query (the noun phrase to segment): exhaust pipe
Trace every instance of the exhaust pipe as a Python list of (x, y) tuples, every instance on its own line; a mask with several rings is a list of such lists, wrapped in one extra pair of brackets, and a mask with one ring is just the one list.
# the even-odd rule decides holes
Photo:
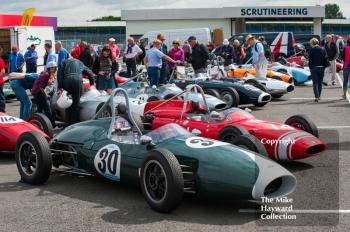
[(291, 193), (295, 190), (297, 182), (295, 176), (287, 170), (281, 166), (274, 162), (263, 158), (259, 156), (255, 156), (255, 161), (259, 168), (259, 174), (255, 184), (252, 191), (252, 198), (256, 200), (261, 200), (262, 197), (267, 197), (271, 198), (282, 197), (287, 195)]

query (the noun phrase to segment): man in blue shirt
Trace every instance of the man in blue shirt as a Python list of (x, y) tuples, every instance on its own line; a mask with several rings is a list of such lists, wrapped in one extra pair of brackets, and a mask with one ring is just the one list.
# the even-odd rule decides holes
[(163, 59), (169, 62), (174, 63), (180, 63), (180, 61), (175, 61), (171, 58), (160, 51), (161, 46), (163, 42), (157, 39), (153, 41), (153, 45), (152, 49), (148, 50), (144, 59), (144, 62), (147, 68), (148, 75), (150, 79), (150, 84), (151, 86), (155, 85), (156, 86), (163, 83), (160, 83), (161, 75), (161, 70), (163, 62)]
[(23, 55), (18, 51), (18, 47), (17, 46), (13, 46), (11, 50), (13, 50), (12, 51), (9, 57), (9, 63), (8, 65), (9, 69), (9, 73), (14, 72), (23, 72), (23, 67), (25, 63), (25, 60)]
[(256, 77), (262, 78), (266, 78), (267, 70), (267, 60), (265, 56), (264, 47), (262, 43), (257, 40), (254, 36), (250, 35), (248, 35), (246, 39), (248, 46), (251, 47), (252, 57), (252, 62), (254, 67), (256, 71)]
[[(45, 46), (44, 45), (46, 51), (48, 55), (47, 56), (46, 63), (44, 64), (48, 64), (48, 63), (53, 61), (53, 62), (57, 63), (57, 57), (55, 53), (53, 52), (52, 51), (52, 45), (50, 43), (46, 43)], [(47, 68), (48, 67), (45, 67), (45, 71)]]
[(64, 61), (69, 58), (69, 54), (65, 48), (63, 48), (61, 41), (56, 41), (55, 46), (56, 52), (58, 55), (57, 65), (60, 66), (63, 62)]
[(25, 54), (24, 57), (25, 57), (26, 65), (26, 73), (36, 73), (37, 71), (37, 63), (38, 55), (34, 48), (36, 48), (34, 44), (32, 44)]

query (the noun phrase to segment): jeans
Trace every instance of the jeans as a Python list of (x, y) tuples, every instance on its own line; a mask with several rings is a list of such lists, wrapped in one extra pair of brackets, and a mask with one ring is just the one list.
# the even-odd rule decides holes
[(331, 81), (334, 82), (336, 77), (336, 60), (332, 60), (331, 62), (330, 60), (330, 65), (329, 69), (331, 76)]
[(5, 114), (5, 107), (6, 105), (5, 100), (5, 96), (3, 90), (3, 86), (5, 85), (1, 84), (0, 85), (0, 112), (4, 112)]
[(63, 89), (67, 91), (72, 97), (72, 106), (65, 110), (66, 118), (66, 122), (69, 124), (73, 124), (79, 122), (80, 111), (79, 107), (80, 103), (80, 98), (82, 94), (83, 86), (81, 78), (80, 80), (76, 78), (71, 78), (73, 79), (68, 79), (64, 80), (63, 85)]
[(19, 85), (15, 87), (12, 87), (14, 92), (15, 92), (16, 97), (18, 98), (21, 103), (20, 108), (20, 118), (23, 120), (27, 120), (29, 117), (30, 112), (32, 105), (32, 103), (26, 92), (26, 90), (23, 86)]
[(160, 77), (159, 84), (166, 84), (168, 80), (168, 65), (163, 59), (163, 64), (160, 70)]
[(27, 63), (26, 66), (26, 73), (37, 73), (37, 64), (35, 63)]
[(33, 94), (35, 100), (37, 105), (38, 112), (40, 113), (44, 113), (50, 120), (53, 126), (55, 127), (54, 113), (53, 115), (53, 113), (49, 102), (44, 94), (40, 92)]
[(346, 91), (347, 91), (349, 84), (350, 72), (350, 68), (346, 68), (348, 69), (344, 69), (343, 72), (343, 90)]
[(151, 86), (155, 85), (157, 86), (159, 85), (160, 75), (160, 68), (158, 67), (148, 67), (147, 69), (148, 75), (150, 79), (150, 84)]
[(132, 77), (136, 75), (136, 59), (126, 59), (127, 71), (127, 75), (128, 77)]
[(311, 70), (311, 76), (313, 83), (313, 89), (315, 97), (315, 98), (319, 98), (321, 96), (322, 88), (322, 83), (323, 81), (325, 68), (323, 67), (313, 67)]

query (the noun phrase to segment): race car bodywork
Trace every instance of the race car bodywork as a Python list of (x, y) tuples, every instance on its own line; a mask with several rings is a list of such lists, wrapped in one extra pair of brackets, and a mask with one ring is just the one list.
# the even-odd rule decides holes
[(291, 67), (282, 65), (279, 63), (273, 63), (270, 67), (269, 65), (269, 69), (274, 70), (278, 72), (288, 73), (291, 77), (292, 75), (295, 84), (302, 84), (306, 82), (311, 80), (311, 75), (310, 71), (303, 68)]
[[(25, 132), (30, 131), (35, 131), (39, 133), (43, 136), (48, 140), (51, 138), (48, 134), (52, 134), (52, 126), (48, 119), (44, 115), (38, 114), (31, 118), (30, 118), (28, 122), (16, 117), (8, 115), (4, 113), (0, 112), (0, 151), (15, 151), (17, 141), (20, 135)], [(45, 125), (41, 124), (43, 123), (48, 123)], [(47, 131), (47, 134), (43, 130), (43, 129)]]
[[(291, 173), (278, 164), (259, 155), (224, 142), (198, 137), (192, 134), (175, 124), (170, 124), (144, 135), (138, 126), (130, 111), (124, 112), (113, 110), (110, 118), (100, 118), (98, 113), (95, 119), (70, 126), (54, 137), (51, 144), (47, 143), (38, 133), (23, 133), (17, 144), (16, 159), (18, 169), (23, 181), (32, 184), (41, 184), (47, 181), (50, 175), (52, 165), (56, 167), (61, 166), (71, 168), (74, 172), (102, 177), (110, 180), (132, 184), (140, 184), (145, 199), (154, 210), (162, 212), (168, 212), (174, 209), (180, 204), (184, 193), (194, 194), (204, 197), (216, 197), (232, 199), (253, 199), (260, 200), (262, 196), (273, 197), (278, 197), (286, 195), (294, 191), (296, 184), (296, 179)], [(126, 107), (128, 109), (129, 101), (125, 90), (115, 89), (112, 94), (122, 93), (125, 97)], [(117, 108), (112, 96), (101, 110), (106, 107)], [(28, 164), (28, 156), (32, 157), (35, 155)]]
[[(233, 76), (237, 77), (241, 77), (240, 78), (245, 76), (248, 74), (252, 74), (250, 75), (256, 76), (256, 72), (254, 68), (253, 68), (251, 64), (245, 64), (247, 65), (242, 65), (237, 68), (234, 69)], [(285, 81), (283, 82), (290, 83), (290, 85), (293, 81), (293, 77), (288, 74), (277, 72), (273, 70), (269, 70), (268, 68), (267, 73), (267, 77), (275, 79)]]
[(205, 76), (197, 78), (188, 78), (185, 80), (172, 80), (172, 82), (176, 84), (179, 88), (184, 89), (189, 85), (196, 84), (202, 87), (205, 92), (214, 90), (214, 91), (219, 93), (223, 101), (227, 103), (228, 107), (235, 107), (239, 105), (248, 104), (252, 104), (259, 107), (266, 105), (267, 103), (271, 101), (271, 95), (249, 84), (233, 83), (235, 82), (220, 80), (209, 80)]
[[(174, 84), (168, 84), (162, 85), (158, 87), (151, 87), (146, 83), (142, 81), (136, 82), (131, 80), (119, 86), (126, 90), (130, 98), (140, 100), (138, 101), (145, 102), (159, 100), (166, 100), (176, 96), (180, 94), (184, 91), (178, 87)], [(205, 96), (208, 106), (210, 110), (222, 110), (227, 108), (227, 104), (223, 101), (213, 96), (206, 94)], [(199, 103), (203, 105), (202, 97), (197, 93), (189, 93), (189, 99), (194, 100), (198, 99)]]
[(249, 113), (238, 108), (232, 108), (219, 113), (215, 112), (208, 112), (205, 106), (201, 106), (190, 101), (169, 101), (165, 103), (159, 102), (148, 103), (145, 108), (144, 121), (154, 129), (170, 123), (176, 123), (190, 131), (195, 129), (200, 131), (201, 136), (235, 144), (235, 137), (240, 134), (250, 133), (263, 143), (268, 154), (269, 158), (276, 160), (296, 160), (318, 155), (326, 149), (326, 144), (316, 137), (318, 134), (317, 128), (307, 117), (293, 116), (285, 122), (289, 125), (273, 122), (259, 120)]

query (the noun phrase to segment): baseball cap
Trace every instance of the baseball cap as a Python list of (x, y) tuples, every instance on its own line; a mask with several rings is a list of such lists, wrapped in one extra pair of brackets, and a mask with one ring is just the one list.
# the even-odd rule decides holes
[(188, 41), (191, 41), (196, 40), (196, 37), (194, 36), (190, 36), (188, 39)]
[(229, 43), (228, 39), (224, 39), (223, 44), (224, 45), (229, 45)]
[(114, 42), (117, 41), (113, 38), (109, 38), (109, 42)]

